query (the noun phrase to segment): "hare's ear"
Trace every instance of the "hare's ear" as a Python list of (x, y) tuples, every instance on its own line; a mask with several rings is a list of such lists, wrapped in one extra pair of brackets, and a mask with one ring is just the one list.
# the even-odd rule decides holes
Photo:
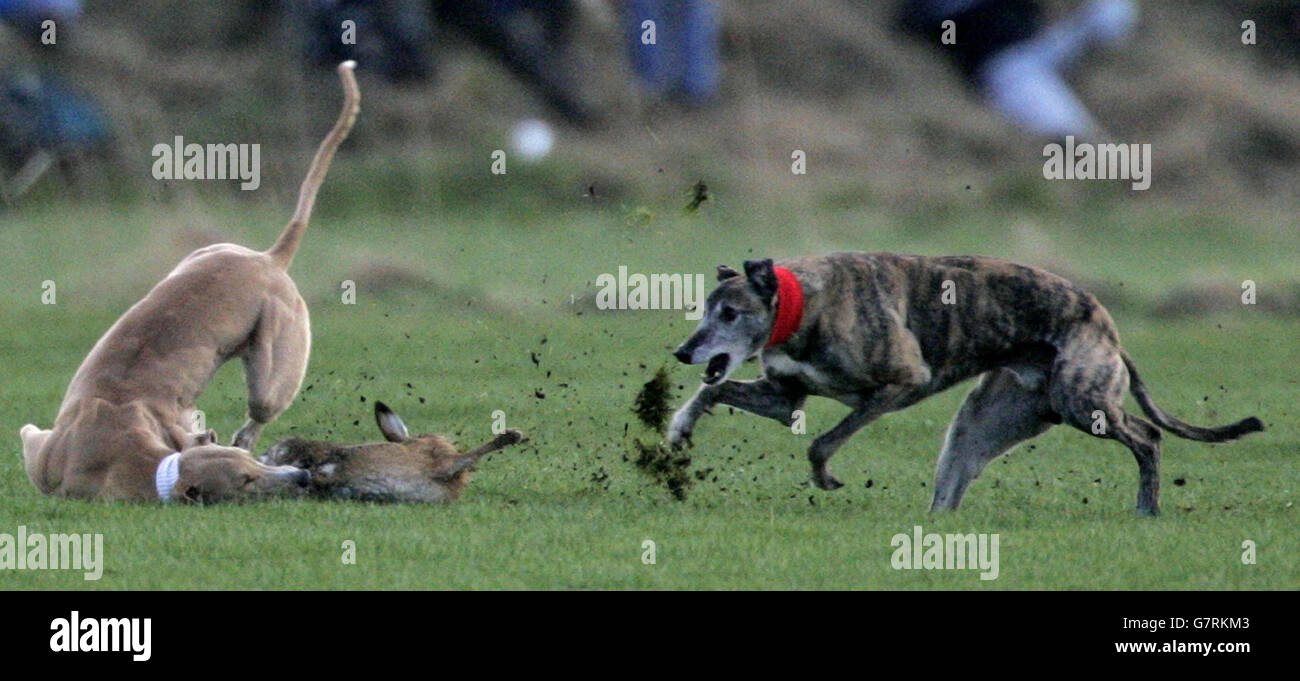
[(196, 447), (215, 444), (219, 441), (216, 432), (210, 428), (206, 432), (191, 432), (187, 433), (182, 444), (182, 450), (188, 449), (192, 447)]
[(375, 404), (375, 415), (378, 426), (381, 432), (388, 441), (401, 443), (409, 440), (409, 433), (401, 418), (383, 403), (378, 401)]

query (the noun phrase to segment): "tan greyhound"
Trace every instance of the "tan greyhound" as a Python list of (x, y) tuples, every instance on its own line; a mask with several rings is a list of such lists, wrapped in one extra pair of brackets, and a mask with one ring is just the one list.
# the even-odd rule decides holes
[[(275, 244), (263, 253), (230, 243), (207, 246), (192, 253), (115, 323), (97, 343), (73, 377), (51, 431), (27, 424), (20, 431), (27, 475), (41, 492), (59, 497), (141, 501), (156, 499), (209, 503), (266, 496), (294, 496), (304, 494), (310, 475), (292, 466), (272, 467), (256, 461), (250, 454), (264, 426), (291, 405), (304, 377), (310, 349), (309, 311), (287, 271), (307, 225), (316, 196), (336, 149), (349, 133), (359, 111), (360, 96), (353, 72), (355, 64), (349, 60), (338, 67), (345, 95), (343, 111), (317, 151), (301, 188), (295, 213)], [(219, 367), (235, 356), (243, 360), (248, 391), (248, 419), (228, 447), (216, 444), (214, 433), (190, 434), (197, 400)]]

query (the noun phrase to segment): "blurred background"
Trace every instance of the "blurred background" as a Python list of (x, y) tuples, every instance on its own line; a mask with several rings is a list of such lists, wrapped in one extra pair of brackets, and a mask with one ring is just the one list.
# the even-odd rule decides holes
[[(1292, 262), (1261, 256), (1295, 251), (1300, 179), (1300, 3), (1283, 0), (922, 0), (789, 2), (708, 0), (325, 0), (174, 3), (138, 0), (0, 0), (0, 220), (62, 207), (107, 206), (145, 211), (137, 221), (181, 227), (177, 254), (203, 241), (240, 237), (227, 214), (285, 215), (312, 152), (336, 112), (340, 97), (332, 66), (346, 57), (358, 60), (364, 113), (321, 194), (322, 207), (369, 234), (359, 214), (451, 223), (487, 215), (502, 239), (525, 235), (531, 222), (596, 221), (591, 234), (641, 228), (675, 242), (699, 238), (701, 224), (736, 247), (849, 248), (973, 251), (1031, 260), (1102, 288), (1120, 305), (1130, 296), (1110, 270), (1187, 253), (1150, 304), (1172, 312), (1192, 308), (1197, 281), (1241, 282), (1233, 262), (1250, 263), (1286, 284), (1268, 302), (1282, 312), (1299, 307)], [(1153, 181), (1148, 191), (1133, 191), (1127, 182), (1044, 181), (1043, 145), (1063, 137), (1153, 145)], [(156, 181), (151, 148), (180, 134), (189, 142), (261, 144), (262, 187), (246, 193), (234, 182)], [(490, 174), (492, 151), (508, 153), (508, 175)], [(41, 20), (56, 18), (57, 41), (44, 41)], [(944, 19), (955, 21), (955, 44), (943, 42)], [(804, 153), (806, 174), (791, 172), (795, 150)], [(654, 267), (674, 271), (695, 263), (661, 262)], [(688, 203), (704, 216), (682, 221)]]

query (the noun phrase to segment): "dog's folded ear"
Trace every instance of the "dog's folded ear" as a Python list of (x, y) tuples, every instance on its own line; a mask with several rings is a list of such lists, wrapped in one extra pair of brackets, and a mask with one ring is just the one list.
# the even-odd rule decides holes
[(375, 417), (381, 432), (389, 442), (404, 442), (409, 439), (409, 433), (402, 419), (382, 402), (375, 401)]
[(776, 293), (778, 284), (774, 269), (774, 264), (772, 259), (763, 259), (761, 260), (748, 260), (744, 262), (745, 273), (748, 280), (758, 295), (766, 301), (770, 300)]
[(739, 272), (726, 265), (717, 265), (717, 281), (721, 282), (727, 279), (740, 276)]

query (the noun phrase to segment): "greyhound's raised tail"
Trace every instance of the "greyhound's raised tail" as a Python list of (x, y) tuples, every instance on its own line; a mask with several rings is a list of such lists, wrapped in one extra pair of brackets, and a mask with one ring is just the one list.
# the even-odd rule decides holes
[(354, 76), (355, 62), (349, 60), (340, 64), (337, 69), (344, 89), (345, 101), (341, 112), (334, 126), (322, 142), (317, 151), (301, 187), (294, 215), (275, 243), (266, 253), (280, 268), (287, 269), (292, 261), (298, 245), (310, 219), (317, 192), (325, 177), (336, 150), (348, 135), (358, 115), (360, 107), (360, 92)]

